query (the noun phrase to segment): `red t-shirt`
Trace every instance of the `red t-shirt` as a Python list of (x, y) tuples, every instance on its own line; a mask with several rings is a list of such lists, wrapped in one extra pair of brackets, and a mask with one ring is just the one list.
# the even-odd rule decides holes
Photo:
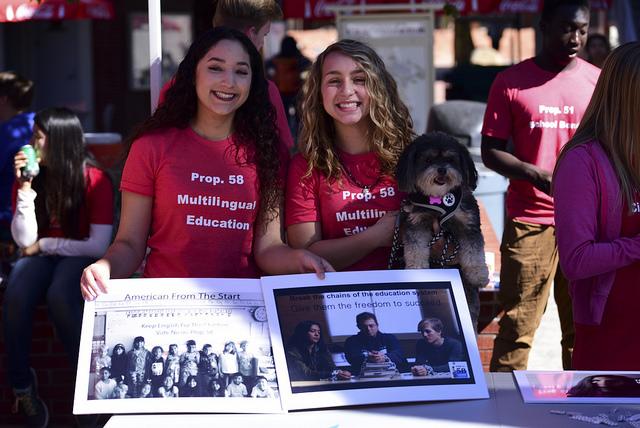
[[(275, 123), (280, 141), (282, 145), (282, 149), (289, 154), (294, 146), (294, 142), (289, 127), (287, 117), (281, 97), (277, 87), (271, 80), (267, 79), (268, 87), (269, 99), (275, 110), (276, 116), (276, 123)], [(162, 87), (160, 91), (158, 104), (162, 104), (164, 101), (166, 93), (173, 83), (173, 77)]]
[[(397, 189), (397, 183), (393, 177), (386, 176), (380, 177), (379, 160), (374, 153), (351, 155), (341, 151), (338, 154), (343, 164), (360, 184), (369, 185), (379, 180), (371, 190), (368, 198), (363, 189), (354, 184), (343, 173), (343, 178), (337, 182), (329, 182), (321, 172), (314, 169), (309, 177), (304, 178), (309, 164), (300, 154), (295, 156), (290, 163), (287, 185), (285, 208), (285, 222), (287, 227), (296, 224), (308, 222), (320, 222), (322, 233), (322, 239), (335, 239), (359, 233), (377, 222), (386, 212), (399, 209), (402, 198)], [(377, 249), (345, 270), (362, 270), (387, 269), (390, 247)]]
[(212, 141), (202, 138), (188, 127), (184, 129), (172, 128), (142, 137), (134, 142), (124, 168), (121, 184), (121, 190), (152, 197), (153, 203), (150, 235), (147, 244), (150, 249), (144, 273), (144, 277), (227, 277), (254, 278), (259, 276), (252, 254), (254, 226), (259, 207), (259, 183), (254, 165), (245, 163), (246, 153), (241, 149), (237, 161), (235, 147), (231, 137), (221, 141)]
[[(549, 72), (538, 67), (530, 58), (498, 74), (491, 88), (484, 119), (482, 134), (504, 140), (512, 139), (514, 147), (514, 155), (522, 161), (533, 164), (549, 172), (553, 172), (559, 151), (574, 134), (589, 102), (599, 75), (599, 69), (578, 58), (574, 69), (557, 73)], [(535, 224), (554, 225), (552, 197), (538, 190), (526, 180), (510, 180), (506, 201), (508, 217)]]
[[(109, 225), (113, 224), (113, 189), (111, 181), (103, 170), (88, 165), (85, 170), (85, 198), (84, 203), (80, 209), (80, 232), (83, 238), (89, 238), (90, 224), (104, 224)], [(55, 238), (65, 238), (64, 233), (55, 219), (51, 219), (48, 229), (38, 231), (38, 238), (52, 237)], [(14, 213), (16, 208), (17, 188), (17, 180), (13, 190), (13, 207)], [(36, 197), (44, 197), (44, 195), (39, 195)]]

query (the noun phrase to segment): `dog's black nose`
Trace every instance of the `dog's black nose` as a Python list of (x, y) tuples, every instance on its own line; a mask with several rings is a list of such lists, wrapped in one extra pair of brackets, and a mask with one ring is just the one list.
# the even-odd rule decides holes
[(443, 167), (439, 167), (437, 170), (438, 174), (441, 175), (446, 175), (447, 171), (447, 169)]

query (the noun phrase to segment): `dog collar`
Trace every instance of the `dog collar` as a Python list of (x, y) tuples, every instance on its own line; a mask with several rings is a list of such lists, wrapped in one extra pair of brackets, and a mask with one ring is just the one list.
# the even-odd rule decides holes
[(437, 212), (440, 223), (443, 223), (452, 217), (453, 213), (459, 207), (461, 201), (462, 191), (461, 186), (453, 189), (448, 193), (441, 197), (437, 197), (432, 195), (426, 195), (417, 192), (409, 194), (408, 199), (412, 205)]

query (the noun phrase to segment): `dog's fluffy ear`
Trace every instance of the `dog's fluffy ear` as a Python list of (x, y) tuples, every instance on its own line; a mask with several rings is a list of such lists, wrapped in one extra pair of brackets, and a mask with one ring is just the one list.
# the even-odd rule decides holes
[(416, 192), (415, 182), (418, 171), (417, 172), (416, 158), (419, 152), (418, 148), (421, 142), (424, 138), (424, 135), (419, 137), (406, 147), (399, 159), (396, 168), (396, 175), (399, 190), (406, 193), (412, 193)]
[(467, 148), (461, 145), (459, 153), (459, 159), (462, 171), (466, 176), (466, 181), (468, 186), (471, 190), (475, 190), (477, 186), (478, 176), (477, 170), (474, 163), (472, 158)]

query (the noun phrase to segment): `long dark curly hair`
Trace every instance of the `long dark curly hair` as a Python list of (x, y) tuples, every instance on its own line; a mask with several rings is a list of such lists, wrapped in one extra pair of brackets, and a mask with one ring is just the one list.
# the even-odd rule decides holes
[(249, 55), (252, 75), (250, 91), (247, 99), (235, 113), (233, 123), (235, 153), (236, 161), (240, 164), (244, 164), (240, 157), (241, 149), (246, 153), (246, 164), (255, 164), (260, 185), (260, 203), (259, 222), (275, 217), (280, 203), (283, 185), (279, 172), (280, 166), (279, 138), (275, 124), (275, 111), (269, 99), (268, 88), (261, 56), (251, 41), (240, 31), (224, 27), (218, 27), (206, 32), (191, 45), (184, 59), (179, 66), (172, 84), (166, 93), (164, 101), (151, 116), (141, 124), (126, 141), (128, 150), (137, 138), (149, 133), (168, 128), (184, 129), (189, 126), (191, 121), (197, 115), (198, 101), (195, 85), (195, 76), (198, 63), (211, 48), (222, 40), (238, 41)]

